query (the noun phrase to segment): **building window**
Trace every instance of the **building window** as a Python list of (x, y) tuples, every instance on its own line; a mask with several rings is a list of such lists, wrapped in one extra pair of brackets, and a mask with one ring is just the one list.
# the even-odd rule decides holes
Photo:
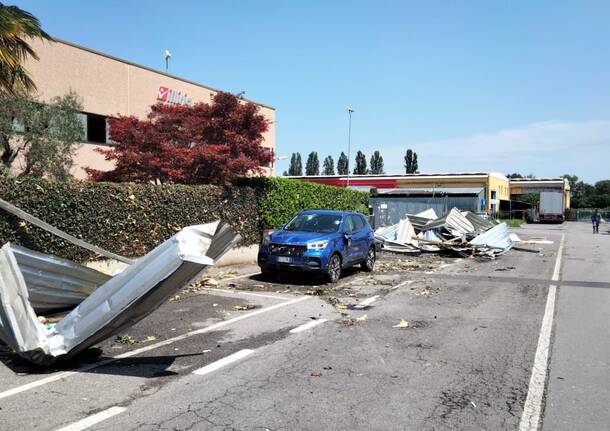
[(83, 126), (83, 135), (82, 140), (86, 142), (101, 144), (106, 144), (110, 143), (108, 135), (107, 117), (95, 114), (85, 113), (80, 112), (78, 116)]
[(107, 143), (106, 122), (106, 117), (98, 115), (92, 114), (87, 114), (87, 123), (86, 138), (88, 142), (99, 143)]

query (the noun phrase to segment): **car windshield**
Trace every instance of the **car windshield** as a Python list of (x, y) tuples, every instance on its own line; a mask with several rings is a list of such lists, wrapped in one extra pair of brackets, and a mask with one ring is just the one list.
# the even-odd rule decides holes
[(284, 229), (290, 231), (312, 232), (323, 233), (332, 233), (337, 231), (341, 221), (341, 216), (337, 215), (323, 214), (299, 214), (286, 225)]

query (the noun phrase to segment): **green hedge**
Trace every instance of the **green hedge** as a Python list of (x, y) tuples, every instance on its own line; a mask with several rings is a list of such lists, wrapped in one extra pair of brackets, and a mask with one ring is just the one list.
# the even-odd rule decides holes
[(291, 216), (303, 209), (323, 209), (352, 210), (359, 211), (368, 216), (368, 193), (361, 192), (337, 187), (327, 186), (296, 180), (275, 177), (273, 178), (256, 178), (244, 180), (240, 184), (255, 186), (263, 191), (264, 198), (261, 203), (261, 221), (265, 227), (276, 228), (287, 221)]
[[(258, 243), (263, 228), (278, 226), (301, 208), (314, 208), (354, 209), (367, 213), (368, 194), (281, 178), (255, 178), (242, 180), (234, 187), (136, 184), (97, 183), (76, 181), (66, 182), (50, 182), (39, 179), (0, 176), (0, 197), (60, 229), (84, 240), (118, 254), (132, 257), (144, 254), (185, 226), (222, 219), (235, 227), (243, 237), (242, 245)], [(78, 261), (88, 260), (94, 257), (91, 253), (0, 210), (0, 245), (9, 241), (37, 250)]]

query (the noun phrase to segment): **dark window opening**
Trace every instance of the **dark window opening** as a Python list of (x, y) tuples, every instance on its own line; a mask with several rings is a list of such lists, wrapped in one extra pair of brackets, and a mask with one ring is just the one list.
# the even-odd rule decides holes
[(106, 121), (106, 117), (102, 116), (90, 114), (87, 114), (87, 141), (97, 143), (107, 143)]

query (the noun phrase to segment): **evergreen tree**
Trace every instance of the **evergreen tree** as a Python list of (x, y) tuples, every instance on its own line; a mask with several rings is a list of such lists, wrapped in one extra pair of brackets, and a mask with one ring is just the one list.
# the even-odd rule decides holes
[(379, 151), (375, 151), (371, 157), (370, 162), (370, 173), (373, 174), (383, 174), (384, 172), (384, 166), (383, 157), (381, 156)]
[(358, 151), (356, 155), (356, 165), (353, 171), (354, 176), (355, 175), (364, 175), (368, 173), (366, 158), (364, 154), (360, 151)]
[(418, 172), (418, 168), (417, 153), (415, 153), (410, 149), (409, 148), (406, 152), (404, 159), (405, 162), (404, 167), (405, 165), (405, 172), (408, 174), (412, 174)]
[(337, 165), (337, 170), (339, 175), (347, 175), (349, 169), (347, 156), (342, 152), (338, 160)]
[(317, 152), (311, 152), (308, 157), (306, 164), (305, 172), (307, 176), (315, 176), (319, 175), (319, 161), (318, 157)]
[(286, 171), (283, 171), (282, 176), (288, 176), (288, 171), (284, 170)]
[(323, 170), (322, 174), (325, 175), (335, 175), (334, 162), (333, 158), (331, 156), (327, 156), (324, 160), (323, 165)]
[(292, 154), (289, 168), (288, 172), (289, 176), (303, 176), (303, 171), (301, 157), (300, 153), (297, 152)]

